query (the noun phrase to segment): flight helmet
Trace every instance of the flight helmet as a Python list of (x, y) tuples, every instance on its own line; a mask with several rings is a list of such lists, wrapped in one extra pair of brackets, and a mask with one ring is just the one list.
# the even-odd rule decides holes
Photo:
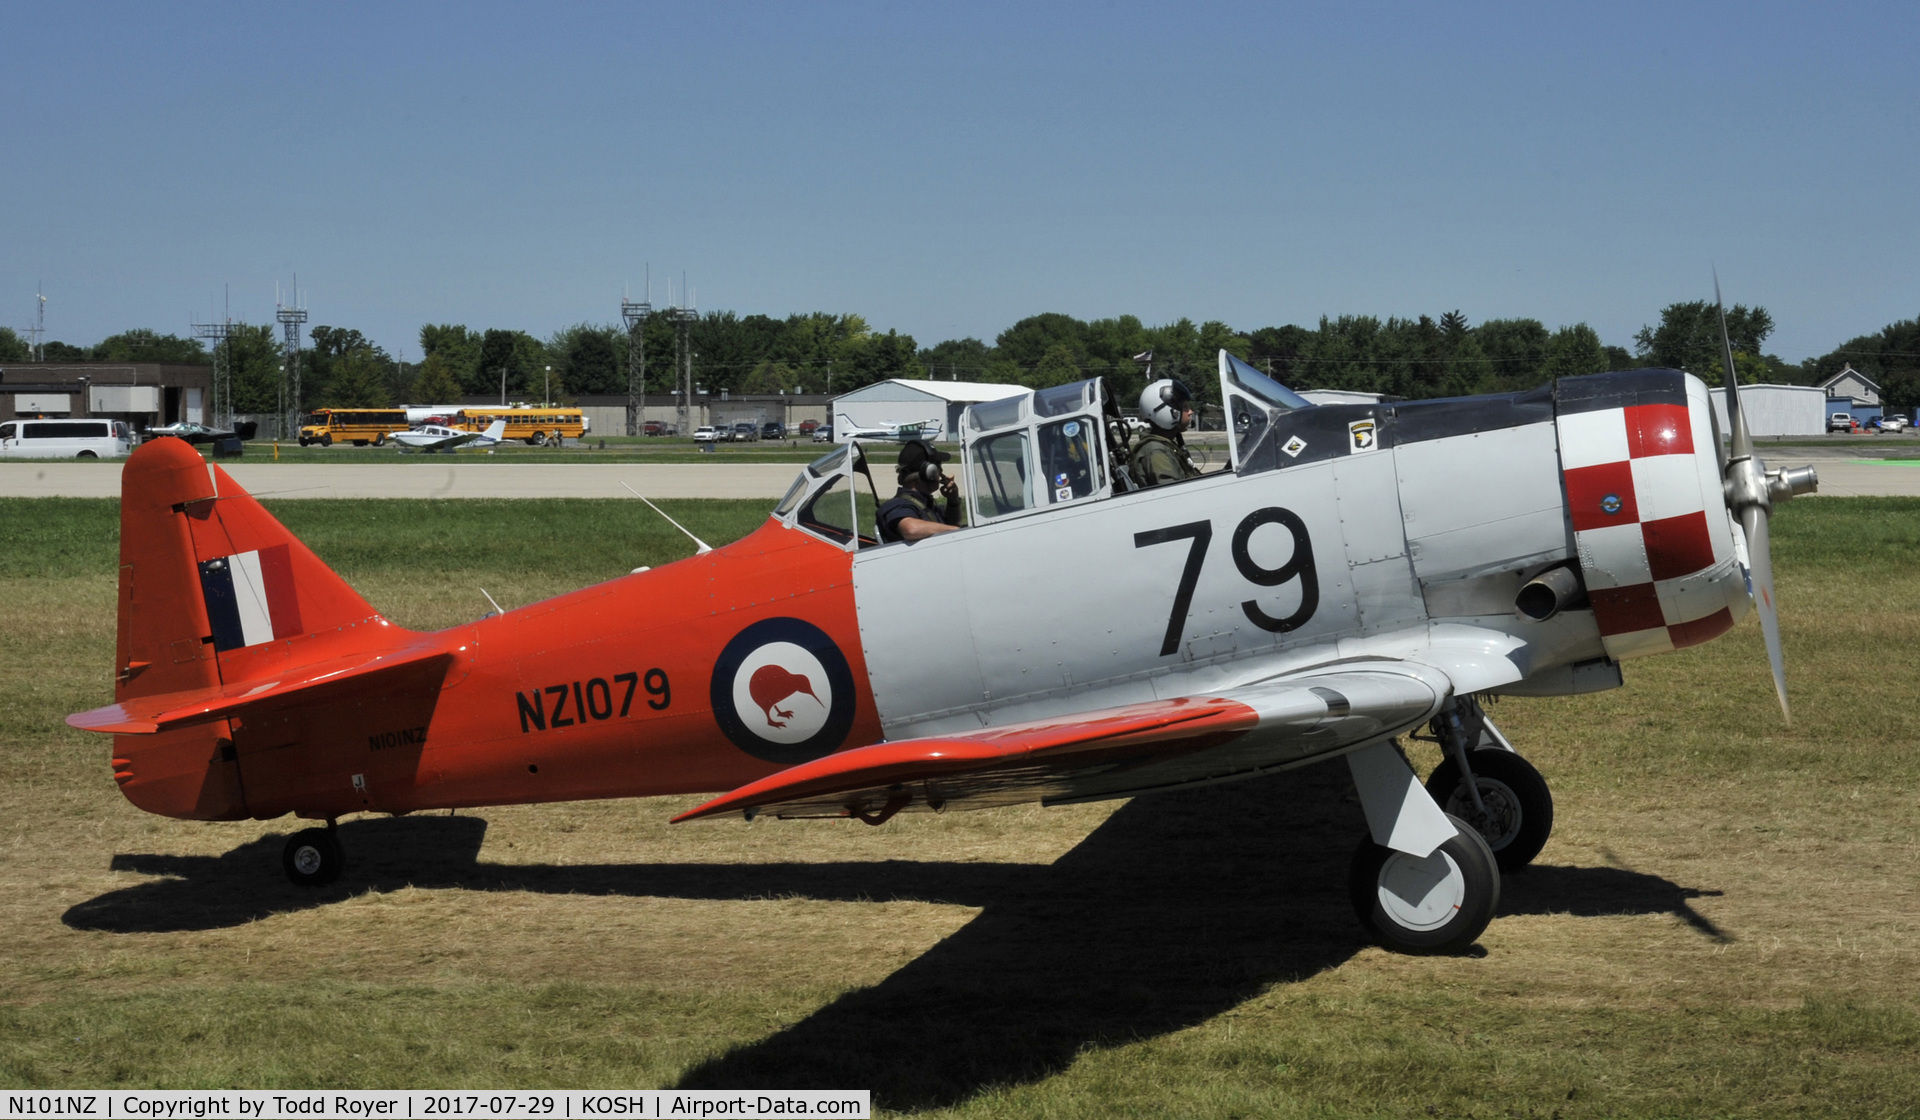
[(1170, 433), (1180, 430), (1182, 418), (1193, 398), (1191, 390), (1178, 379), (1159, 379), (1148, 384), (1139, 397), (1138, 417), (1160, 431)]

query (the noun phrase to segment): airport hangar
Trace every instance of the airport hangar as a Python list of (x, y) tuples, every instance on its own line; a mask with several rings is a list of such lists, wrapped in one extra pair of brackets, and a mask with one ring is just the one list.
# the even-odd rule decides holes
[(181, 421), (207, 423), (213, 373), (210, 366), (178, 364), (108, 363), (8, 363), (0, 368), (0, 421), (22, 418), (99, 418), (125, 421), (136, 431)]

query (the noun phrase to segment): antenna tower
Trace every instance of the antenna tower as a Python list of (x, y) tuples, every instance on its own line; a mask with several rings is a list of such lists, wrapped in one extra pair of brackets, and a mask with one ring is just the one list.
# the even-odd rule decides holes
[(196, 337), (213, 340), (214, 353), (212, 397), (208, 419), (215, 426), (232, 427), (231, 348), (230, 340), (234, 330), (230, 312), (230, 287), (227, 296), (227, 314), (223, 320), (215, 323), (192, 324)]
[(46, 301), (42, 286), (37, 286), (36, 297), (36, 318), (34, 326), (25, 329), (31, 338), (30, 349), (35, 362), (44, 362), (44, 349), (42, 341), (45, 333), (44, 320)]
[(690, 432), (690, 412), (693, 390), (693, 353), (690, 342), (690, 328), (698, 319), (698, 312), (691, 307), (675, 306), (667, 312), (676, 329), (676, 355), (680, 370), (681, 390), (678, 405), (678, 430), (683, 433)]
[(292, 294), (293, 307), (276, 303), (276, 317), (282, 328), (283, 340), (283, 365), (280, 390), (280, 409), (283, 426), (283, 438), (296, 438), (299, 432), (302, 388), (299, 361), (301, 324), (308, 320), (308, 312), (299, 297), (296, 274)]
[(645, 357), (643, 340), (644, 326), (653, 311), (648, 291), (648, 299), (636, 303), (622, 296), (621, 310), (628, 334), (627, 366), (628, 372), (626, 431), (629, 436), (640, 436), (645, 386)]

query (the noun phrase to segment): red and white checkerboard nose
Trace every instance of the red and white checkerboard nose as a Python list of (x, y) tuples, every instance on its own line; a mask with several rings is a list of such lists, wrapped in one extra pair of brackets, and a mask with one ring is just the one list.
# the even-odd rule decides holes
[(1648, 370), (1564, 380), (1556, 417), (1564, 482), (1579, 562), (1607, 654), (1617, 660), (1696, 645), (1727, 632), (1747, 609), (1749, 594), (1720, 480), (1707, 389), (1698, 379), (1675, 370)]

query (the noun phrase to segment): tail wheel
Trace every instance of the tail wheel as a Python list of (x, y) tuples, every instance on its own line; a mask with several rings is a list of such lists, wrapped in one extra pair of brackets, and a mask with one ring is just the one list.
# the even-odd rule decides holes
[(1519, 871), (1537, 857), (1551, 834), (1554, 813), (1552, 797), (1546, 781), (1535, 767), (1518, 754), (1498, 749), (1473, 750), (1468, 757), (1485, 813), (1478, 812), (1455, 759), (1450, 756), (1432, 773), (1425, 787), (1445, 811), (1472, 824), (1486, 842), (1503, 872)]
[(1363, 839), (1352, 860), (1349, 883), (1351, 900), (1361, 924), (1388, 950), (1415, 955), (1449, 954), (1465, 950), (1482, 934), (1498, 908), (1501, 876), (1491, 851), (1476, 830), (1457, 818), (1451, 818), (1457, 834), (1425, 857), (1417, 857), (1376, 844), (1370, 837)]
[(337, 879), (344, 867), (344, 854), (332, 830), (321, 828), (301, 830), (289, 838), (283, 850), (283, 867), (290, 881), (299, 886), (319, 887)]

